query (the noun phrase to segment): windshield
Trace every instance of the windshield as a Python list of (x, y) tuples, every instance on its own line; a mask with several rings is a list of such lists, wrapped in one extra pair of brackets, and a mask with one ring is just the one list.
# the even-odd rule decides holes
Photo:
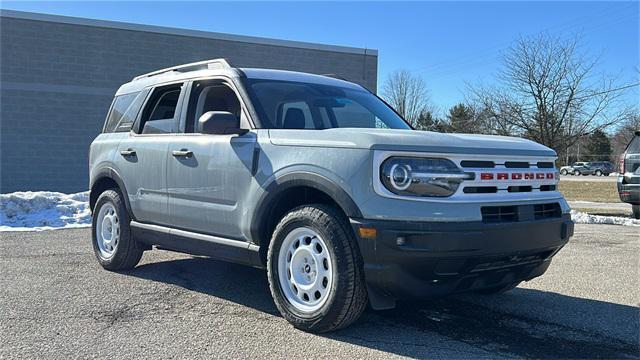
[(367, 91), (320, 84), (258, 79), (248, 79), (248, 90), (253, 101), (254, 106), (260, 117), (262, 128), (297, 129), (365, 128), (411, 129), (409, 125), (387, 105), (377, 97)]

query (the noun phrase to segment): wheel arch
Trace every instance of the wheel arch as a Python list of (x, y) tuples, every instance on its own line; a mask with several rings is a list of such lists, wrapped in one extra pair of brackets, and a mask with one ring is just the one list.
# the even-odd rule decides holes
[(131, 219), (135, 219), (131, 210), (129, 199), (124, 183), (118, 173), (111, 168), (102, 168), (95, 173), (92, 177), (90, 188), (89, 204), (92, 212), (100, 194), (106, 190), (115, 188), (121, 193), (128, 213)]
[(334, 206), (347, 218), (362, 218), (361, 211), (348, 193), (340, 186), (333, 181), (319, 174), (308, 172), (297, 172), (284, 175), (273, 180), (266, 186), (265, 191), (258, 201), (253, 214), (250, 226), (251, 237), (253, 242), (260, 247), (261, 260), (265, 263), (268, 246), (271, 239), (271, 234), (281, 217), (290, 210), (301, 205), (315, 203), (322, 203)]

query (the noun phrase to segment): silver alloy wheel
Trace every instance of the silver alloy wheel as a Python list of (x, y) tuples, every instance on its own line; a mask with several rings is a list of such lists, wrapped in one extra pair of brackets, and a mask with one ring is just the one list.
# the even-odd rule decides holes
[(120, 233), (119, 219), (114, 206), (110, 203), (104, 203), (100, 209), (97, 216), (96, 227), (96, 239), (100, 254), (103, 258), (108, 259), (112, 257), (116, 250), (118, 245)]
[(332, 259), (326, 244), (317, 232), (307, 227), (298, 227), (288, 233), (283, 242), (278, 255), (278, 273), (280, 286), (287, 301), (298, 310), (305, 313), (310, 313), (322, 307), (330, 296), (333, 279)]

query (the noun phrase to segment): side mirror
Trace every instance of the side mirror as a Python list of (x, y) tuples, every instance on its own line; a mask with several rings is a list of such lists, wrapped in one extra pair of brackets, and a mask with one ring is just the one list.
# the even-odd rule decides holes
[(198, 120), (201, 134), (245, 134), (248, 130), (240, 128), (240, 119), (235, 115), (229, 112), (223, 111), (210, 111), (203, 114)]

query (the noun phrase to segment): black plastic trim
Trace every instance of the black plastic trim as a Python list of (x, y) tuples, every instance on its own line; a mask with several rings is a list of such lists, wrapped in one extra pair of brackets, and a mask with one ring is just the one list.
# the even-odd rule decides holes
[(293, 172), (284, 175), (273, 180), (265, 186), (265, 191), (258, 201), (253, 213), (250, 233), (252, 241), (259, 245), (259, 239), (261, 239), (261, 232), (265, 227), (269, 217), (268, 215), (272, 208), (282, 193), (289, 189), (296, 187), (309, 187), (320, 191), (326, 194), (336, 202), (348, 217), (359, 218), (363, 217), (360, 210), (348, 193), (338, 185), (325, 177), (315, 173), (307, 172)]
[(131, 221), (131, 231), (135, 239), (148, 245), (153, 245), (168, 250), (187, 253), (194, 255), (201, 255), (245, 265), (261, 267), (263, 265), (259, 261), (259, 247), (244, 241), (234, 240), (216, 236), (203, 234), (171, 228), (158, 225), (147, 224)]
[[(135, 221), (135, 217), (131, 209), (127, 190), (122, 179), (118, 173), (113, 169), (109, 167), (98, 169), (95, 174), (92, 174), (92, 178), (89, 189), (90, 189), (90, 193), (96, 183), (100, 180), (106, 178), (113, 180), (118, 186), (123, 196), (126, 208), (130, 218)], [(91, 198), (91, 192), (90, 195)]]

